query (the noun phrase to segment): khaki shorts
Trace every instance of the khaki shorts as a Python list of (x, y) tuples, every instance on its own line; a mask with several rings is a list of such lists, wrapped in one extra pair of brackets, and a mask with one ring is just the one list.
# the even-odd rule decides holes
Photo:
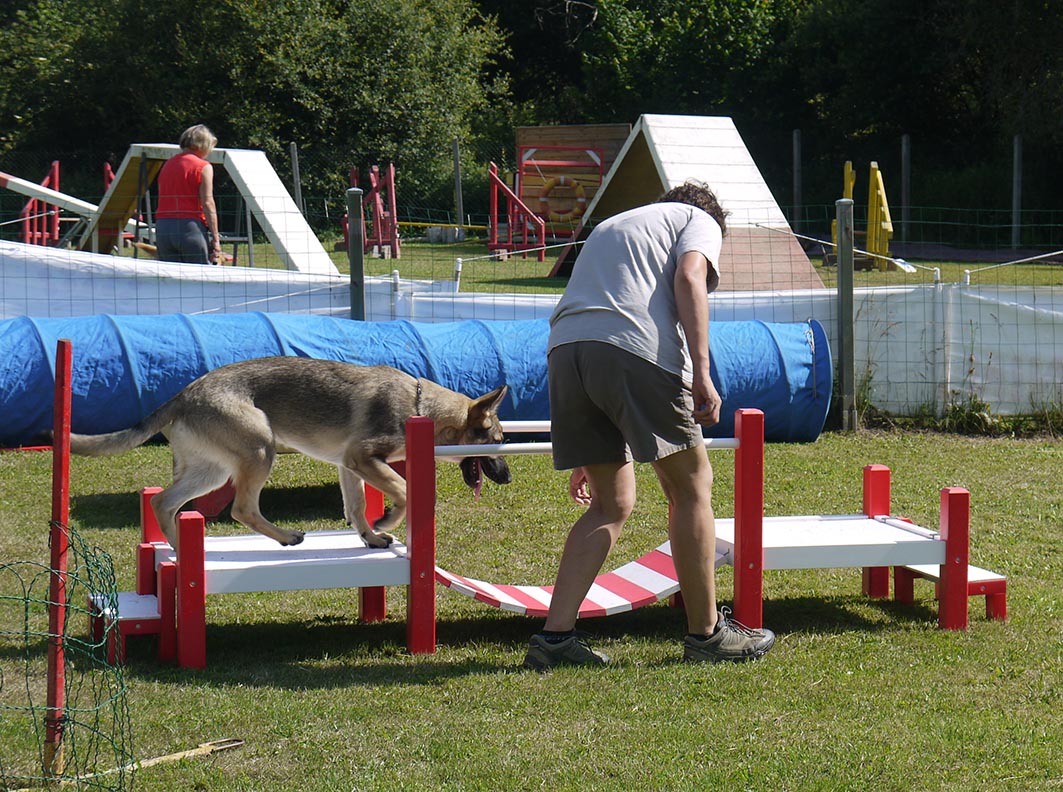
[(650, 362), (608, 343), (592, 341), (582, 341), (562, 345), (551, 351), (548, 360), (551, 433), (554, 467), (563, 470), (589, 465), (630, 461), (651, 462), (695, 446), (703, 441), (701, 427), (693, 420), (693, 399), (691, 391), (679, 375), (663, 370)]

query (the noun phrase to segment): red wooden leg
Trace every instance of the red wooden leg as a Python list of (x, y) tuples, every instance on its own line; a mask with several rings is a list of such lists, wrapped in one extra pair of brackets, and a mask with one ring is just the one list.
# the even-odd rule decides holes
[(205, 519), (197, 512), (182, 512), (178, 519), (177, 609), (178, 640), (177, 644), (178, 666), (192, 668), (206, 668), (204, 539), (205, 535)]
[(945, 563), (941, 564), (939, 615), (939, 626), (943, 629), (963, 630), (968, 628), (968, 582), (970, 493), (963, 488), (944, 488), (941, 492), (940, 534), (945, 543)]
[(734, 619), (751, 628), (763, 627), (763, 575), (764, 561), (763, 538), (764, 488), (764, 415), (760, 410), (740, 409), (735, 414), (735, 431), (740, 443), (735, 455), (735, 548), (734, 571)]
[(876, 599), (884, 599), (889, 597), (890, 593), (889, 567), (864, 567), (862, 573), (862, 590), (864, 595)]
[(158, 586), (157, 595), (161, 623), (157, 649), (158, 657), (161, 662), (174, 662), (177, 658), (177, 640), (176, 597), (177, 565), (172, 562), (163, 562), (158, 569)]
[(899, 566), (894, 568), (894, 597), (897, 602), (905, 604), (912, 604), (914, 601), (914, 582), (916, 575), (910, 570), (903, 567)]
[(156, 590), (155, 547), (152, 543), (141, 542), (137, 547), (136, 562), (136, 593), (142, 595), (154, 594)]
[(359, 621), (366, 623), (380, 622), (386, 620), (386, 588), (382, 586), (375, 587), (364, 587), (359, 589)]
[(158, 524), (151, 502), (152, 498), (162, 491), (162, 487), (145, 487), (140, 492), (140, 513), (142, 536), (141, 541), (146, 543), (157, 542), (167, 542)]
[(436, 650), (435, 557), (435, 516), (436, 494), (434, 437), (433, 422), (428, 418), (415, 416), (407, 420), (407, 456), (406, 463), (407, 485), (407, 527), (410, 569), (410, 579), (407, 603), (407, 645), (411, 654), (433, 654)]

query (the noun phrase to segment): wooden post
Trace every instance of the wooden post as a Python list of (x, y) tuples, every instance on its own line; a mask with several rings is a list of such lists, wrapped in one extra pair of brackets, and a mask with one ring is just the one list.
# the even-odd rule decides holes
[(160, 618), (160, 628), (157, 651), (158, 659), (162, 662), (174, 662), (177, 658), (177, 626), (176, 603), (177, 565), (173, 562), (166, 561), (159, 565), (157, 577), (157, 596)]
[(436, 649), (435, 562), (435, 522), (436, 488), (434, 438), (434, 425), (430, 418), (415, 416), (408, 419), (406, 424), (407, 452), (406, 462), (407, 484), (407, 527), (410, 568), (410, 578), (407, 602), (407, 645), (411, 654), (433, 654)]
[(942, 629), (965, 630), (968, 626), (968, 581), (970, 493), (964, 488), (942, 488), (940, 498), (940, 515), (939, 532), (945, 543), (945, 563), (941, 565), (939, 613), (939, 625)]
[(735, 434), (740, 444), (735, 454), (735, 503), (734, 616), (737, 621), (751, 628), (759, 628), (764, 624), (762, 611), (764, 555), (763, 546), (764, 482), (764, 413), (755, 409), (738, 409), (735, 416)]
[(184, 511), (178, 517), (177, 580), (177, 651), (178, 663), (182, 668), (206, 668), (205, 601), (205, 519), (197, 512)]
[(67, 587), (70, 449), (69, 438), (71, 426), (72, 341), (63, 339), (58, 341), (56, 355), (53, 437), (52, 500), (50, 531), (49, 625), (49, 636), (47, 648), (47, 706), (44, 717), (45, 735), (43, 750), (44, 776), (57, 779), (65, 770), (63, 743), (65, 720), (65, 635), (67, 611)]
[[(382, 586), (359, 588), (359, 620), (364, 623), (380, 622), (386, 620), (386, 588)], [(381, 492), (367, 483), (364, 483), (365, 501), (365, 517), (371, 526), (384, 514), (384, 497)]]
[[(891, 485), (889, 468), (882, 465), (867, 465), (863, 471), (863, 513), (870, 518), (890, 515)], [(862, 590), (865, 596), (876, 598), (888, 598), (890, 593), (889, 567), (864, 567), (862, 573)]]
[(158, 542), (169, 543), (160, 528), (155, 514), (151, 504), (153, 498), (162, 491), (162, 487), (145, 487), (140, 492), (140, 516), (142, 537), (141, 541), (145, 543)]

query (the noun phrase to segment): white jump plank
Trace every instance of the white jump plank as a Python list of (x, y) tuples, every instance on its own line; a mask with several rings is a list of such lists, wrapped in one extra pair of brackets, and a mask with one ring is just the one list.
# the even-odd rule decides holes
[[(223, 537), (206, 537), (204, 564), (207, 594), (405, 585), (409, 583), (409, 561), (404, 557), (405, 547), (397, 544), (385, 549), (367, 548), (356, 531), (309, 532), (301, 544), (291, 547), (283, 547), (273, 540), (259, 534)], [(155, 564), (176, 560), (176, 554), (167, 544), (155, 544)]]
[[(931, 539), (914, 531), (861, 515), (808, 515), (808, 516), (765, 517), (763, 527), (764, 569), (802, 569), (939, 564), (944, 561), (944, 542)], [(718, 551), (735, 548), (734, 519), (718, 519), (716, 523)]]

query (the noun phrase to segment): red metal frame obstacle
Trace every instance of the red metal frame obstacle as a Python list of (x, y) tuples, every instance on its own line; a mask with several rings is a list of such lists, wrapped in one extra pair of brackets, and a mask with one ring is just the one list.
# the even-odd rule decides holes
[[(519, 196), (499, 177), (497, 165), (493, 161), (489, 165), (489, 211), (488, 250), (494, 253), (508, 254), (520, 251), (525, 259), (529, 250), (537, 249), (537, 261), (545, 262), (546, 222), (523, 202)], [(500, 219), (499, 210), (505, 204), (505, 222)]]
[[(369, 173), (369, 188), (363, 195), (362, 200), (364, 209), (363, 228), (364, 252), (378, 254), (386, 258), (400, 258), (401, 248), (397, 209), (397, 202), (394, 164), (390, 162), (386, 169), (382, 172), (379, 166), (373, 164)], [(350, 240), (348, 216), (345, 214), (342, 221), (343, 243), (337, 249), (347, 250)], [(352, 187), (361, 187), (359, 169), (355, 167), (350, 169), (350, 183)]]
[[(29, 198), (19, 215), (22, 222), (21, 239), (22, 243), (46, 246), (58, 246), (60, 238), (60, 208), (37, 198)], [(52, 162), (47, 175), (41, 182), (41, 186), (58, 192), (60, 188), (60, 164), (57, 160)]]

